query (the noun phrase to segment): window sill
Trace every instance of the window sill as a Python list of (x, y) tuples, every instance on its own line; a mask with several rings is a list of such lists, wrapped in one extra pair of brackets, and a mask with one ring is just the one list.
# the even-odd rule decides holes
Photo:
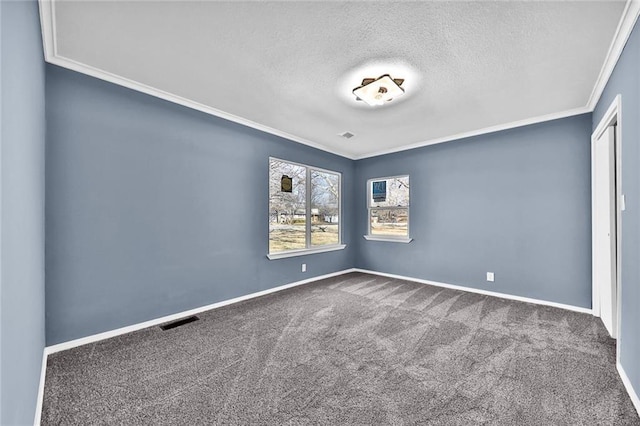
[(364, 239), (371, 241), (393, 242), (400, 243), (409, 243), (414, 240), (413, 239), (409, 237), (402, 237), (382, 236), (364, 235)]
[(334, 245), (317, 248), (297, 250), (288, 251), (284, 252), (269, 254), (266, 256), (271, 260), (281, 259), (285, 258), (301, 256), (321, 253), (340, 250), (342, 250), (347, 247), (344, 243), (339, 245)]

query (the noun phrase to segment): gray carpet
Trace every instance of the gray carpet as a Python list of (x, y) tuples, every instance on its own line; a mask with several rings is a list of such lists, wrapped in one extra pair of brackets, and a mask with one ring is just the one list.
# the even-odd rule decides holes
[(274, 424), (392, 424), (468, 425), (473, 424), (519, 425), (640, 425), (640, 420), (615, 370), (615, 344), (599, 321), (590, 315), (363, 274), (348, 274), (201, 314), (200, 320), (165, 332), (156, 327), (51, 355), (48, 360), (42, 424), (50, 425), (121, 424), (127, 425)]

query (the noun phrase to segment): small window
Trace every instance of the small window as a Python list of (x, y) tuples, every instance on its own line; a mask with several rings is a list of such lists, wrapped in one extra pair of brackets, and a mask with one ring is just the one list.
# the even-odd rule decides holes
[(341, 179), (340, 173), (277, 159), (270, 157), (269, 185), (269, 258), (273, 259), (345, 248), (341, 243), (341, 213), (340, 209)]
[(410, 188), (409, 175), (392, 177), (371, 179), (367, 182), (368, 206), (368, 234), (364, 237), (371, 240), (410, 242), (409, 224)]

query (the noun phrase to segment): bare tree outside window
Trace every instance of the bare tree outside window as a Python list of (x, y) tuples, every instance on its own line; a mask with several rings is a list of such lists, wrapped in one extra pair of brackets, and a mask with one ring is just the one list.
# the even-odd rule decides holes
[[(339, 228), (340, 218), (340, 175), (338, 174), (272, 158), (269, 164), (269, 254), (274, 253), (320, 246), (340, 244), (340, 232)], [(292, 182), (290, 192), (283, 190), (282, 185), (283, 176), (291, 178)], [(310, 205), (307, 205), (307, 197), (309, 193)]]
[[(399, 176), (397, 177), (374, 179), (369, 180), (368, 185), (369, 229), (369, 235), (376, 236), (405, 237), (409, 237), (409, 211), (410, 191), (409, 176)], [(379, 195), (375, 199), (373, 192), (373, 182), (385, 182), (386, 192), (383, 196)]]
[(311, 225), (311, 245), (339, 244), (339, 176), (335, 174), (317, 171), (311, 171)]

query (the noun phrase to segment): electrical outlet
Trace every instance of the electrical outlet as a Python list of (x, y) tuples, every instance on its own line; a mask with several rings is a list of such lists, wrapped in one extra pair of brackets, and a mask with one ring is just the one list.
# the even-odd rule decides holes
[(306, 272), (306, 263), (303, 263), (301, 269), (302, 272)]
[(489, 282), (494, 282), (495, 277), (493, 272), (487, 272), (486, 276), (486, 280)]

